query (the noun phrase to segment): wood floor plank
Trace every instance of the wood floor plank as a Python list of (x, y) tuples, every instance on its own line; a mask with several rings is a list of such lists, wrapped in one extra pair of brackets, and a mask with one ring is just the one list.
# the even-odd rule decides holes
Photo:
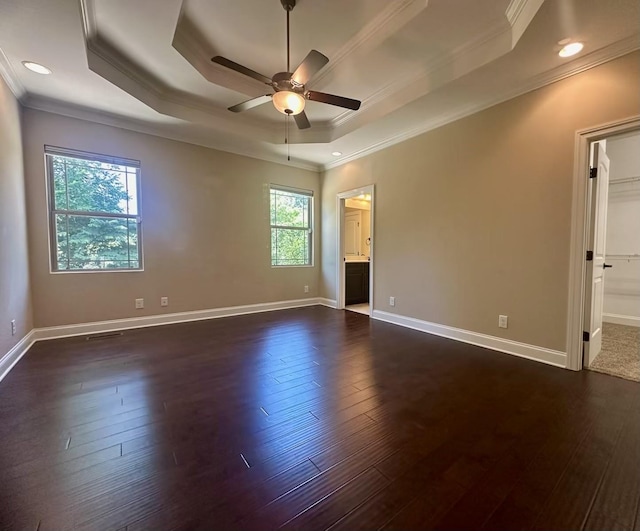
[(581, 529), (587, 518), (591, 508), (621, 432), (624, 420), (620, 414), (609, 414), (595, 420), (590, 432), (567, 464), (563, 474), (535, 522), (532, 528), (541, 530), (552, 529)]
[(640, 499), (640, 475), (637, 470), (640, 466), (640, 424), (628, 422), (612, 457), (583, 529), (592, 530), (607, 528), (625, 530), (633, 530), (635, 520), (638, 509), (638, 503)]
[(325, 529), (334, 523), (344, 515), (365, 501), (388, 484), (388, 480), (373, 468), (369, 468), (365, 472), (351, 480), (327, 496), (294, 517), (279, 528), (290, 531), (297, 530), (304, 531), (312, 529)]

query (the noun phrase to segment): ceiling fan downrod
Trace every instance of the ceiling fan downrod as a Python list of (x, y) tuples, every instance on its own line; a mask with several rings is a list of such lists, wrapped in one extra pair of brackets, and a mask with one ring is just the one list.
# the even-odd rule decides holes
[(287, 51), (287, 72), (290, 72), (290, 30), (289, 15), (291, 11), (292, 11), (296, 4), (296, 0), (281, 0), (281, 3), (286, 12), (286, 33), (287, 43), (286, 47)]

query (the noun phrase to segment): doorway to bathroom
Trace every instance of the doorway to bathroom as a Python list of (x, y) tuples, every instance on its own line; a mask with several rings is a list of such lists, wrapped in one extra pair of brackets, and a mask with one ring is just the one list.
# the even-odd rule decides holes
[(338, 215), (337, 298), (337, 308), (370, 316), (373, 310), (373, 249), (374, 187), (371, 185), (338, 194), (337, 198), (338, 206), (337, 211)]

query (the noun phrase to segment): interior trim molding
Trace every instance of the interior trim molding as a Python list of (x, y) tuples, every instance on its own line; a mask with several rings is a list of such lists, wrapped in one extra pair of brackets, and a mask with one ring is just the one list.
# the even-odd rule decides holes
[[(505, 19), (477, 38), (465, 43), (449, 54), (439, 54), (423, 72), (418, 72), (417, 79), (405, 78), (394, 81), (363, 100), (363, 111), (357, 114), (345, 111), (327, 123), (325, 127), (303, 132), (294, 129), (290, 143), (329, 143), (347, 134), (351, 128), (344, 125), (353, 120), (368, 123), (427, 93), (432, 90), (511, 51), (544, 0), (512, 0), (519, 5), (510, 19), (505, 12)], [(80, 0), (83, 14), (83, 26), (88, 65), (90, 69), (161, 114), (210, 126), (212, 116), (219, 129), (233, 131), (239, 134), (250, 132), (258, 133), (261, 141), (279, 144), (279, 126), (274, 123), (264, 124), (248, 117), (231, 119), (219, 106), (200, 101), (194, 96), (181, 95), (102, 39), (96, 22), (94, 0)], [(428, 0), (393, 0), (361, 30), (334, 53), (331, 61), (313, 81), (320, 87), (347, 63), (396, 34), (405, 25), (428, 7)], [(206, 40), (189, 19), (188, 10), (183, 2), (171, 46), (179, 53), (207, 80), (220, 86), (254, 96), (261, 93), (260, 84), (230, 73), (223, 68), (211, 65), (209, 57), (211, 50), (203, 44)], [(520, 33), (515, 35), (511, 23), (517, 23)]]
[(346, 59), (355, 60), (362, 54), (374, 48), (401, 30), (401, 28), (428, 7), (428, 0), (396, 0), (391, 2), (373, 19), (332, 55), (331, 61), (314, 79), (314, 84), (320, 86), (324, 80), (332, 77), (337, 69)]
[(379, 310), (374, 310), (371, 318), (423, 332), (501, 352), (558, 367), (565, 368), (567, 358), (566, 353), (546, 348), (470, 331), (421, 320), (414, 318), (391, 313)]
[(505, 14), (512, 28), (512, 46), (516, 45), (544, 1), (545, 0), (512, 0), (506, 10)]
[(324, 298), (320, 297), (319, 299), (318, 297), (318, 304), (324, 306), (334, 309), (338, 308), (337, 307), (337, 301), (333, 299)]
[(35, 337), (37, 341), (83, 335), (157, 326), (243, 315), (318, 305), (320, 303), (318, 298), (302, 299), (245, 305), (184, 312), (164, 314), (87, 323), (40, 328), (35, 330)]
[(253, 152), (248, 141), (241, 149), (233, 146), (221, 145), (212, 140), (212, 136), (195, 138), (191, 135), (179, 133), (175, 130), (166, 129), (160, 124), (154, 124), (132, 118), (128, 118), (105, 112), (90, 109), (38, 96), (26, 95), (21, 102), (24, 107), (31, 109), (118, 128), (126, 130), (199, 146), (254, 159), (316, 172), (321, 171), (321, 165), (294, 159), (287, 161), (285, 157), (277, 153), (264, 154)]
[(606, 138), (613, 135), (640, 129), (640, 115), (638, 115), (616, 121), (595, 126), (576, 131), (574, 145), (573, 181), (572, 190), (571, 225), (569, 276), (569, 286), (567, 312), (567, 329), (566, 336), (567, 368), (578, 371), (583, 369), (583, 344), (586, 267), (585, 255), (587, 248), (587, 243), (589, 208), (589, 190), (588, 186), (589, 148), (592, 142)]
[(478, 103), (461, 108), (458, 112), (442, 115), (426, 121), (419, 127), (391, 136), (384, 140), (352, 153), (337, 160), (323, 165), (323, 171), (335, 168), (374, 153), (474, 114), (527, 93), (588, 70), (637, 50), (640, 44), (636, 36), (631, 36), (610, 45), (573, 62), (571, 68), (562, 66), (529, 79), (512, 89)]
[(4, 51), (0, 47), (0, 77), (2, 77), (6, 83), (16, 99), (20, 101), (26, 95), (26, 90), (16, 74), (14, 69)]
[(36, 341), (35, 330), (32, 330), (27, 334), (10, 350), (0, 359), (0, 383), (10, 371), (13, 368)]
[(608, 323), (617, 324), (636, 327), (640, 327), (640, 317), (629, 316), (617, 314), (611, 314), (603, 313), (603, 321)]
[[(438, 88), (447, 84), (511, 51), (511, 27), (499, 24), (489, 28), (486, 32), (474, 39), (466, 42), (447, 54), (441, 54), (434, 58), (425, 66), (424, 70), (417, 71), (413, 76), (394, 79), (389, 83), (364, 99), (362, 103), (361, 111), (371, 112), (374, 120), (396, 110), (404, 105), (421, 97)], [(331, 121), (332, 126), (336, 129), (341, 128), (352, 120), (362, 120), (363, 112), (353, 113), (345, 111)], [(344, 136), (340, 134), (337, 138)]]
[(36, 342), (40, 341), (92, 334), (189, 322), (288, 309), (321, 305), (335, 308), (335, 301), (317, 297), (310, 298), (245, 305), (175, 313), (77, 324), (38, 328), (34, 328), (7, 353), (0, 360), (0, 382)]

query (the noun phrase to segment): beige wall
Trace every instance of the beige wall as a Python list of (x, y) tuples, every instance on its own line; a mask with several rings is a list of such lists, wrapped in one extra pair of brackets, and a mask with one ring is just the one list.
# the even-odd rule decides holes
[[(312, 172), (147, 135), (28, 109), (24, 111), (26, 187), (30, 230), (31, 270), (34, 298), (35, 326), (41, 327), (313, 297), (318, 296), (319, 264), (319, 242), (315, 242), (316, 266), (307, 268), (270, 268), (268, 183), (273, 183), (312, 190), (319, 197), (319, 173)], [(46, 144), (140, 160), (142, 169), (142, 199), (144, 272), (50, 273), (43, 147)], [(134, 298), (145, 298), (145, 310), (134, 309)], [(169, 296), (168, 308), (160, 308), (160, 296)], [(319, 201), (316, 201), (316, 219), (319, 227)], [(304, 294), (304, 285), (310, 285), (310, 293)]]
[[(567, 321), (569, 255), (575, 131), (587, 127), (640, 114), (640, 56), (637, 52), (504, 103), (327, 172), (323, 177), (323, 231), (322, 296), (336, 299), (335, 259), (336, 255), (336, 193), (375, 183), (374, 244), (374, 293), (376, 309), (544, 347), (564, 351)], [(498, 314), (509, 315), (509, 328), (505, 330), (497, 327)], [(396, 296), (396, 307), (388, 307), (389, 296)]]
[[(1, 77), (0, 80), (0, 358), (33, 328), (28, 263), (27, 224), (25, 206), (24, 178), (22, 148), (20, 107)], [(10, 321), (15, 319), (17, 331), (12, 337)]]

